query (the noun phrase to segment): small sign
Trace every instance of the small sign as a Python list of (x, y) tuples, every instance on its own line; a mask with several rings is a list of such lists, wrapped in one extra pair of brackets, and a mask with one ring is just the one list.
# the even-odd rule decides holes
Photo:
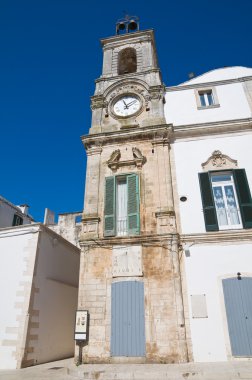
[(86, 340), (87, 338), (88, 317), (88, 311), (86, 310), (77, 310), (76, 313), (75, 332), (75, 340)]

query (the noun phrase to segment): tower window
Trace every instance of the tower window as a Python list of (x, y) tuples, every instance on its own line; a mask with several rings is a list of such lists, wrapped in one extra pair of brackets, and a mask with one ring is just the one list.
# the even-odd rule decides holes
[(137, 174), (126, 174), (128, 175), (118, 176), (106, 177), (105, 182), (105, 197), (104, 201), (105, 205), (104, 216), (104, 236), (117, 236), (140, 235), (140, 221), (139, 208), (140, 204), (139, 193), (139, 179)]
[(119, 52), (118, 61), (118, 74), (121, 75), (131, 73), (133, 73), (137, 71), (137, 61), (136, 50), (133, 48), (125, 48)]

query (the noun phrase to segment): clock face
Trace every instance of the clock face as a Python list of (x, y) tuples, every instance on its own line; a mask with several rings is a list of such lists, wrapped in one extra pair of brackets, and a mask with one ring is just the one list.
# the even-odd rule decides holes
[(125, 117), (131, 116), (139, 111), (141, 107), (141, 103), (140, 99), (136, 96), (132, 95), (125, 95), (117, 100), (114, 104), (113, 109), (114, 113), (118, 116)]

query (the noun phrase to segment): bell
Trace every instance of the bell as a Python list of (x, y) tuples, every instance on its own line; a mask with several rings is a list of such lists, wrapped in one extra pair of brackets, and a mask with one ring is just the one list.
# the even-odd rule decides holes
[(137, 22), (136, 24), (135, 20), (131, 20), (128, 26), (129, 30), (136, 30), (137, 28)]
[(125, 23), (121, 22), (120, 22), (118, 26), (119, 31), (120, 30), (124, 30), (125, 28)]

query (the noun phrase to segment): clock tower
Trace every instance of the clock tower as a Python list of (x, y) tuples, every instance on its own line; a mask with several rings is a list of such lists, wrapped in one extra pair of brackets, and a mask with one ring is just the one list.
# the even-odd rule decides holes
[(165, 123), (163, 106), (164, 100), (164, 87), (162, 83), (161, 74), (157, 62), (156, 49), (153, 30), (148, 30), (119, 35), (101, 40), (103, 51), (103, 65), (102, 74), (100, 78), (96, 80), (96, 86), (95, 93), (91, 100), (93, 115), (91, 133), (107, 132), (119, 130), (126, 128), (139, 128), (143, 127), (163, 124)]
[[(139, 31), (137, 18), (127, 18), (117, 24), (117, 35), (101, 40), (103, 51), (103, 65), (101, 77), (96, 80), (95, 95), (91, 98), (92, 122), (88, 135), (82, 137), (87, 156), (86, 186), (80, 243), (81, 249), (81, 260), (78, 310), (88, 310), (90, 318), (88, 339), (83, 350), (83, 361), (87, 363), (131, 362), (136, 363), (161, 362), (170, 363), (187, 361), (188, 357), (179, 260), (179, 246), (174, 205), (170, 162), (172, 125), (166, 124), (164, 113), (165, 91), (157, 61), (156, 49), (153, 30)], [(118, 33), (126, 28), (126, 33)]]

